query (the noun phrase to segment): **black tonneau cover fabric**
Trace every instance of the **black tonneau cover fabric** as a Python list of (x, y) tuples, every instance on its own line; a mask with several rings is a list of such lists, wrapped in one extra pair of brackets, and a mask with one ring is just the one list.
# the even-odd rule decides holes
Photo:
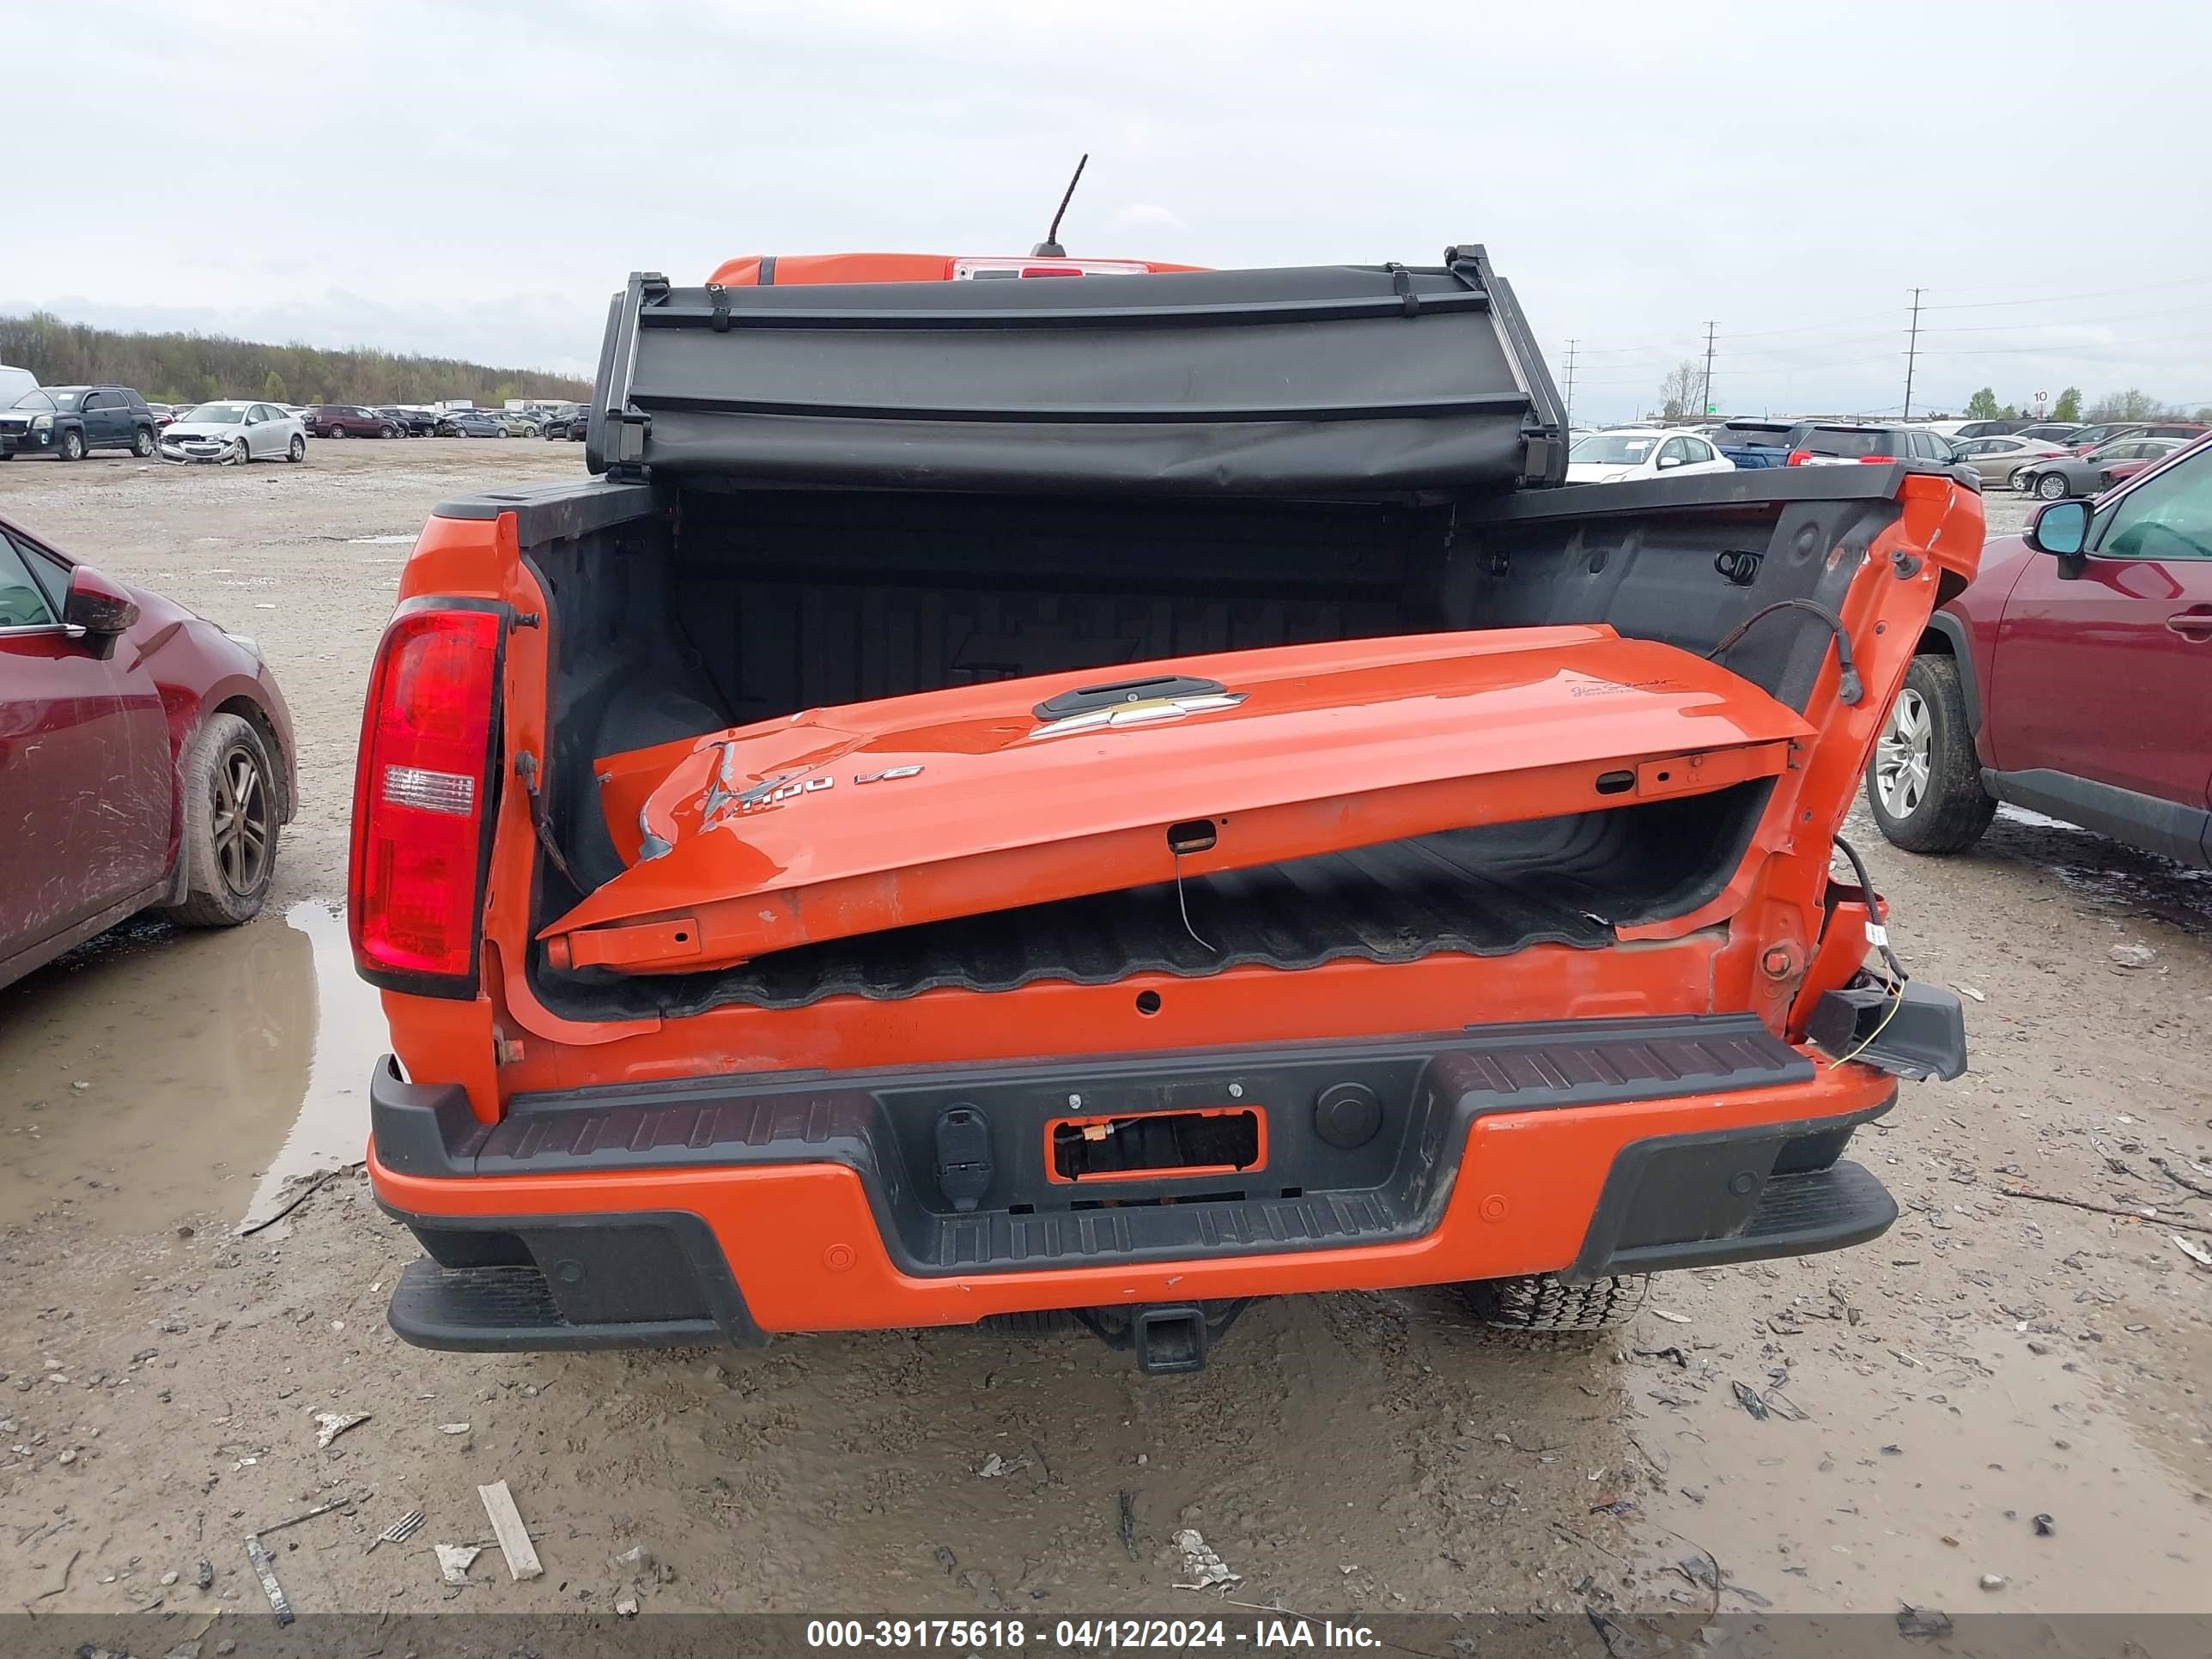
[[(1036, 280), (665, 289), (636, 283), (617, 306), (601, 371), (591, 457), (758, 485), (1042, 492), (1127, 489), (1161, 494), (1358, 495), (1510, 489), (1528, 471), (1548, 471), (1545, 445), (1530, 453), (1523, 436), (1547, 425), (1516, 352), (1510, 295), (1470, 263), (1449, 270), (1343, 266)], [(641, 447), (613, 428), (623, 413), (646, 423)]]

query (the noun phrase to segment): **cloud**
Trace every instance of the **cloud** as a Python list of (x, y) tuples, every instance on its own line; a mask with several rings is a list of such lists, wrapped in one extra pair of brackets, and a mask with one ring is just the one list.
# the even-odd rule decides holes
[(1183, 219), (1169, 208), (1151, 203), (1131, 203), (1116, 209), (1112, 222), (1121, 228), (1139, 228), (1158, 227), (1182, 231), (1188, 228)]
[[(58, 133), (79, 122), (85, 88), (150, 125), (142, 141), (9, 173), (0, 293), (98, 320), (155, 313), (253, 336), (447, 352), (519, 368), (594, 362), (608, 295), (635, 269), (696, 281), (730, 255), (877, 248), (1018, 253), (1040, 237), (1079, 153), (1092, 156), (1062, 231), (1070, 250), (1216, 265), (1436, 259), (1448, 243), (1483, 241), (1515, 289), (1556, 374), (1578, 341), (1577, 417), (1614, 419), (1650, 404), (1662, 374), (1717, 326), (1716, 399), (1728, 409), (1879, 406), (1900, 402), (1911, 289), (1924, 289), (1923, 326), (2009, 320), (2057, 330), (2113, 327), (2112, 342), (2057, 334), (1923, 335), (1922, 347), (1985, 343), (1991, 355), (1923, 356), (1915, 393), (1954, 407), (1984, 382), (2008, 396), (2075, 378), (2094, 394), (2116, 350), (2150, 355), (2144, 389), (2176, 398), (2212, 395), (2212, 215), (2179, 211), (2172, 169), (2117, 168), (2098, 180), (2096, 246), (2127, 250), (2122, 274), (2040, 257), (2037, 169), (1999, 170), (1962, 191), (1875, 159), (1907, 153), (1941, 170), (1930, 112), (2002, 111), (2008, 131), (2058, 125), (2080, 100), (2079, 64), (2106, 54), (2100, 15), (2080, 6), (2017, 0), (2002, 30), (1959, 8), (1916, 10), (1909, 52), (1891, 28), (1837, 28), (1832, 12), (1763, 13), (1757, 28), (1684, 27), (1680, 10), (1592, 0), (1575, 13), (1403, 0), (1388, 28), (1333, 0), (1128, 0), (1106, 9), (1006, 0), (695, 0), (676, 27), (628, 0), (327, 3), (230, 15), (190, 5), (143, 8), (16, 7), (8, 23), (11, 131)], [(2128, 60), (2133, 107), (2196, 108), (2212, 42), (2212, 7), (2161, 10), (2157, 49)], [(2045, 306), (2013, 301), (2130, 286), (2161, 291)]]

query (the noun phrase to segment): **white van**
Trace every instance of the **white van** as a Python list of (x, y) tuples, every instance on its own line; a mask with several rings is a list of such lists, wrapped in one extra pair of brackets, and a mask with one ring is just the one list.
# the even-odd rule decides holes
[(27, 370), (0, 364), (0, 409), (9, 407), (27, 392), (37, 389), (40, 384), (34, 374)]

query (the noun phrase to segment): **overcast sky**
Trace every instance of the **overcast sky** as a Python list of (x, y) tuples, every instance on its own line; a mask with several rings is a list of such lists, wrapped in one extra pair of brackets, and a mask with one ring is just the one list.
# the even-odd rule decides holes
[(1079, 152), (1093, 158), (1062, 232), (1070, 252), (1222, 264), (1436, 260), (1447, 242), (1486, 241), (1565, 382), (1565, 340), (1577, 338), (1577, 420), (1614, 419), (1654, 405), (1660, 376), (1717, 325), (1713, 400), (1729, 411), (1892, 410), (1902, 404), (1910, 289), (1926, 289), (1914, 410), (1956, 407), (1984, 383), (2009, 402), (2067, 385), (2212, 404), (2212, 215), (2194, 155), (2212, 52), (2212, 5), (1827, 3), (1810, 7), (1377, 3), (840, 3), (840, 0), (313, 5), (248, 0), (231, 6), (16, 5), (6, 22), (8, 174), (0, 204), (0, 313), (41, 307), (81, 320), (428, 352), (589, 373), (610, 293), (633, 268), (698, 282), (726, 255), (872, 249), (1018, 252), (1038, 237)]

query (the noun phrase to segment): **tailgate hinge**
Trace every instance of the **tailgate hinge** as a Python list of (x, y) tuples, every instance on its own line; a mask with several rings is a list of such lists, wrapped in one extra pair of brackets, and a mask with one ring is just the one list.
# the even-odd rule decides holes
[(524, 784), (535, 837), (550, 861), (574, 891), (582, 894), (588, 893), (571, 869), (557, 845), (545, 809), (539, 782), (539, 764), (534, 754), (526, 750), (517, 755), (514, 769)]

